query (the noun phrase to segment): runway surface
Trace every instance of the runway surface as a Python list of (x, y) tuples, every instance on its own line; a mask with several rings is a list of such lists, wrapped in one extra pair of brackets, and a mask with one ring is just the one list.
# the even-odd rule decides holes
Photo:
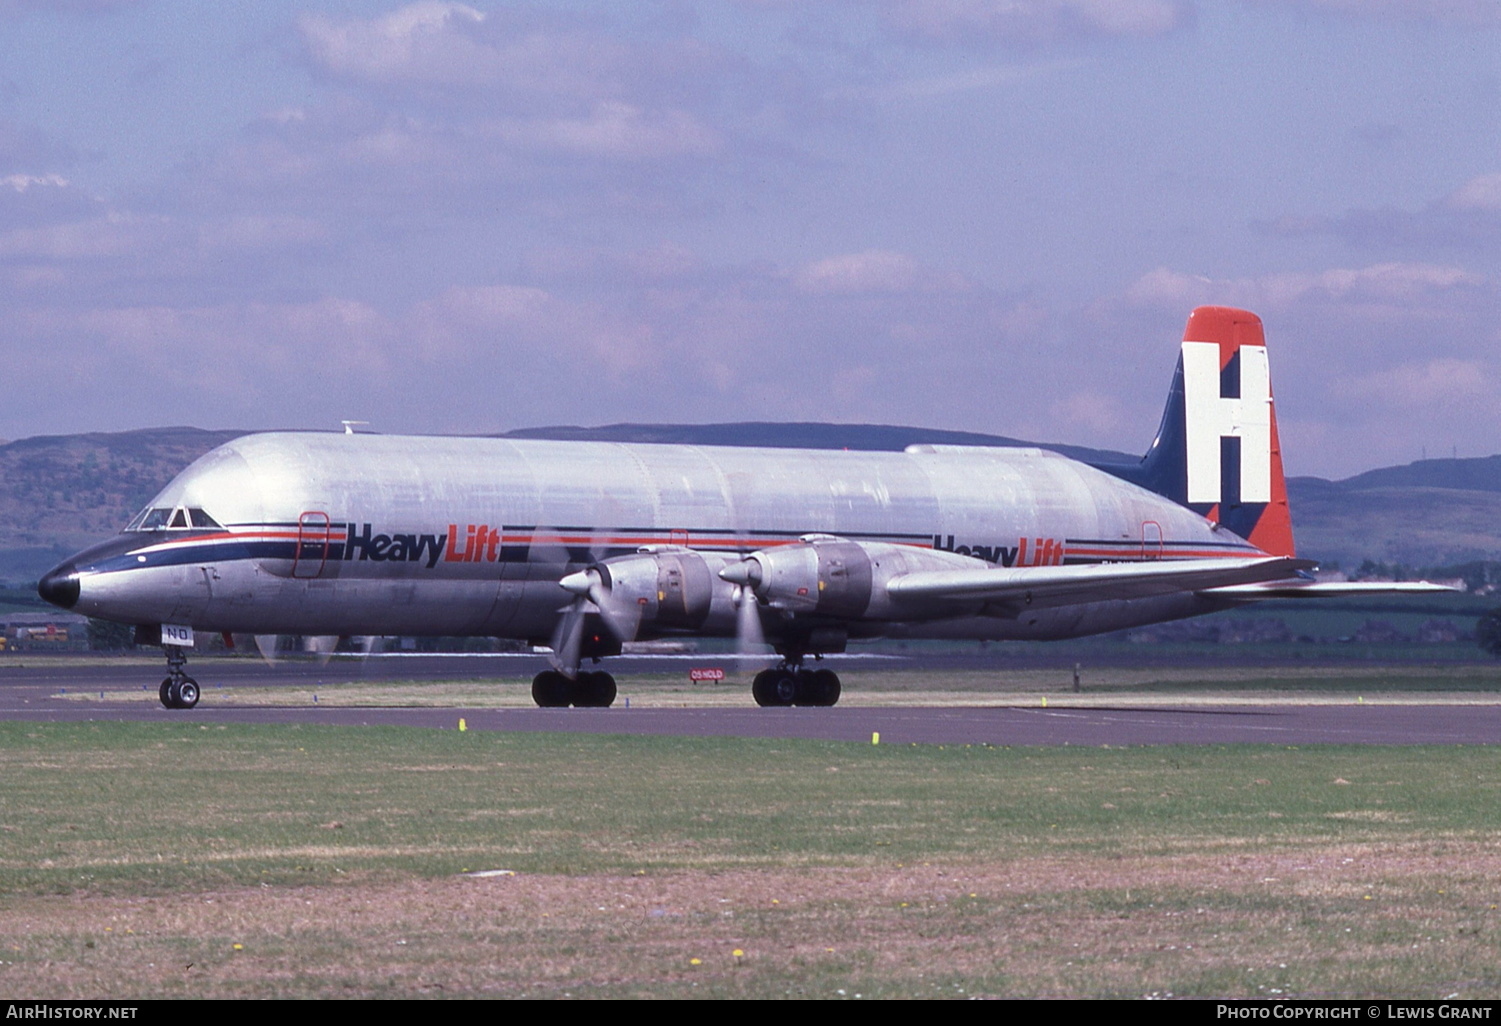
[[(850, 693), (838, 708), (765, 708), (747, 707), (679, 708), (543, 709), (426, 708), (215, 705), (216, 686), (206, 686), (200, 706), (190, 711), (167, 711), (140, 689), (142, 675), (160, 676), (161, 670), (104, 662), (87, 666), (0, 667), (0, 721), (135, 721), (173, 723), (288, 723), (358, 725), (386, 724), (455, 730), (461, 716), (471, 730), (825, 739), (867, 742), (878, 731), (882, 743), (1042, 745), (1280, 744), (1501, 744), (1501, 705), (1278, 704), (1218, 706), (1113, 706), (1109, 704), (1042, 707), (1040, 702), (933, 707), (860, 707), (858, 693)], [(342, 664), (285, 667), (273, 672), (252, 661), (215, 663), (214, 676), (224, 687), (321, 683), (394, 677), (405, 680), (455, 679), (454, 661), (441, 659), (407, 661), (389, 668)], [(62, 689), (105, 692), (106, 700), (80, 701), (57, 697)], [(509, 676), (534, 673), (529, 664), (505, 667)], [(494, 674), (490, 661), (476, 676)]]

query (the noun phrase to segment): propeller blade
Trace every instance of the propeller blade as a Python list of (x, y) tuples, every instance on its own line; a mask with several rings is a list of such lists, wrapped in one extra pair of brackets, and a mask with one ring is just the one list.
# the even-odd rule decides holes
[(601, 616), (607, 627), (616, 638), (623, 643), (634, 641), (642, 618), (640, 606), (622, 596), (617, 597), (603, 586), (602, 582), (596, 580), (595, 585), (590, 589), (589, 597), (599, 609)]
[(560, 581), (560, 587), (582, 599), (587, 598), (597, 610), (606, 626), (617, 639), (623, 643), (635, 640), (642, 613), (638, 604), (616, 595), (606, 586), (599, 570), (591, 568), (565, 576)]
[(258, 634), (253, 637), (257, 648), (266, 664), (274, 668), (278, 662), (277, 655), (279, 636), (272, 634)]
[(327, 665), (331, 658), (339, 642), (339, 636), (305, 636), (303, 644), (305, 651), (315, 656), (320, 666)]
[(751, 586), (747, 581), (736, 590), (736, 658), (739, 672), (743, 677), (764, 660), (766, 642), (760, 616), (760, 608)]
[(576, 679), (579, 671), (584, 623), (586, 598), (580, 597), (568, 606), (559, 621), (552, 639), (553, 654), (549, 659), (554, 668), (570, 680)]

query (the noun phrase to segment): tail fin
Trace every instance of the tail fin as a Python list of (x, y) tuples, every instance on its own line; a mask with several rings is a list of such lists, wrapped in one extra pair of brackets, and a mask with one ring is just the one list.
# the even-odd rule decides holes
[(1200, 307), (1190, 313), (1175, 374), (1158, 435), (1141, 463), (1121, 476), (1195, 510), (1273, 555), (1294, 556), (1295, 552), (1262, 324), (1254, 313), (1227, 307)]

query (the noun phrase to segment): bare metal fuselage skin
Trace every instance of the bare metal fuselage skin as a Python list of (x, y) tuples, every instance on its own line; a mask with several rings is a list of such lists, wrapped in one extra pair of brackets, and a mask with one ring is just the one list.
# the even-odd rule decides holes
[[(480, 635), (545, 641), (572, 597), (559, 587), (561, 577), (595, 562), (651, 546), (682, 546), (722, 565), (813, 533), (967, 555), (1001, 567), (1255, 555), (1253, 546), (1181, 505), (1075, 461), (1039, 449), (930, 447), (899, 453), (304, 433), (248, 435), (206, 454), (165, 487), (152, 507), (205, 509), (222, 528), (131, 530), (80, 554), (64, 566), (78, 582), (77, 613), (133, 624), (182, 624), (209, 631), (343, 635)], [(844, 623), (850, 636), (1038, 639), (1077, 636), (1213, 611), (1229, 603), (1185, 592), (1159, 597), (1101, 601), (1001, 615), (974, 607), (915, 608), (910, 619), (874, 618)], [(715, 581), (724, 594), (697, 633), (734, 635), (733, 586)], [(767, 636), (776, 638), (786, 614), (762, 612)]]

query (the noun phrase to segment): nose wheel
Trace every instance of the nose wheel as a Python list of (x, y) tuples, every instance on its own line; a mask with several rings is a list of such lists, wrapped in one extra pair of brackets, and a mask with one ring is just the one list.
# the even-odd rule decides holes
[(159, 690), (159, 698), (163, 706), (169, 709), (191, 709), (198, 703), (201, 693), (198, 683), (184, 672), (186, 658), (182, 648), (174, 646), (165, 646), (169, 672), (169, 676), (162, 681)]

